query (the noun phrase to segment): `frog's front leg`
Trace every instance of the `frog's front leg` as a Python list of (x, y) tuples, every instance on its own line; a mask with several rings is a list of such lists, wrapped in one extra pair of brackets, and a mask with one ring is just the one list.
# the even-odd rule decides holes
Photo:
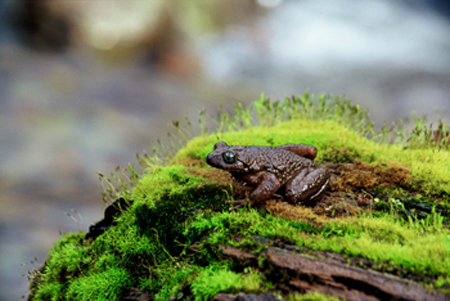
[[(249, 195), (249, 199), (252, 206), (264, 200), (268, 199), (275, 194), (281, 185), (279, 181), (274, 174), (269, 173), (265, 172), (259, 172), (261, 173), (245, 175), (242, 179), (251, 185), (257, 186), (255, 190)], [(232, 210), (248, 205), (246, 200), (237, 200), (233, 202), (238, 204), (240, 204), (229, 209)]]
[(296, 175), (287, 181), (285, 188), (285, 196), (288, 201), (292, 203), (306, 203), (320, 199), (325, 191), (328, 185), (330, 177), (330, 174), (328, 170), (324, 168), (317, 169), (311, 168), (306, 168), (301, 171)]

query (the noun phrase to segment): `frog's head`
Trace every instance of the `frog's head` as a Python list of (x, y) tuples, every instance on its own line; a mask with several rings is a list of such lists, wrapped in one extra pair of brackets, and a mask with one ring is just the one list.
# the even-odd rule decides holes
[(214, 150), (210, 153), (208, 155), (206, 159), (206, 163), (214, 167), (222, 169), (227, 171), (234, 172), (248, 172), (248, 166), (240, 158), (240, 151), (244, 147), (238, 146), (228, 146), (225, 142), (221, 141), (214, 145)]

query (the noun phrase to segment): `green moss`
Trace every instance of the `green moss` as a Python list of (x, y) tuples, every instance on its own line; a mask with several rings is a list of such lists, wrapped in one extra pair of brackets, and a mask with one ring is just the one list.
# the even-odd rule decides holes
[(66, 294), (64, 296), (65, 299), (70, 300), (84, 301), (93, 300), (99, 300), (106, 301), (119, 299), (123, 290), (133, 284), (129, 271), (123, 268), (119, 268), (112, 266), (108, 266), (101, 272), (92, 271), (89, 275), (79, 277), (71, 282)]
[[(417, 220), (407, 215), (400, 197), (411, 197), (415, 200), (448, 208), (450, 199), (450, 158), (448, 150), (429, 142), (429, 136), (416, 135), (413, 145), (406, 140), (394, 145), (381, 143), (389, 133), (375, 134), (366, 112), (342, 99), (320, 97), (315, 100), (306, 94), (300, 97), (273, 103), (263, 99), (255, 103), (253, 110), (247, 110), (238, 105), (236, 115), (222, 114), (217, 130), (192, 139), (165, 165), (154, 163), (164, 161), (156, 156), (140, 158), (148, 168), (139, 179), (132, 168), (131, 179), (138, 184), (131, 189), (122, 183), (119, 190), (111, 189), (113, 197), (125, 196), (134, 200), (133, 205), (116, 220), (115, 225), (94, 241), (84, 241), (84, 233), (65, 234), (55, 245), (42, 269), (34, 273), (30, 287), (32, 300), (119, 300), (128, 288), (134, 287), (147, 292), (156, 300), (166, 300), (183, 295), (206, 301), (219, 292), (236, 293), (241, 291), (259, 293), (276, 289), (277, 283), (268, 283), (264, 271), (254, 272), (244, 261), (241, 266), (221, 257), (219, 245), (227, 244), (252, 252), (257, 258), (259, 268), (264, 265), (264, 258), (259, 256), (265, 245), (254, 238), (261, 237), (312, 249), (339, 253), (348, 256), (376, 261), (382, 268), (403, 269), (408, 273), (431, 279), (427, 285), (445, 291), (450, 284), (450, 232), (443, 216), (434, 211), (424, 220)], [(317, 164), (351, 163), (377, 167), (379, 172), (403, 168), (409, 176), (406, 184), (374, 187), (386, 200), (372, 200), (378, 205), (357, 215), (343, 219), (324, 218), (320, 223), (314, 219), (286, 218), (260, 208), (244, 208), (230, 213), (224, 201), (233, 198), (232, 188), (225, 184), (215, 171), (204, 165), (204, 159), (219, 140), (238, 145), (275, 145), (297, 143), (312, 144), (319, 149)], [(287, 300), (338, 300), (318, 294), (290, 295)], [(311, 209), (296, 206), (306, 211)]]
[(327, 296), (317, 292), (313, 292), (315, 293), (307, 293), (303, 295), (301, 295), (297, 294), (288, 296), (285, 300), (288, 301), (337, 301), (341, 300), (341, 299), (337, 297)]
[(31, 288), (34, 289), (34, 297), (38, 300), (60, 300), (61, 296), (65, 295), (67, 287), (67, 283), (78, 277), (91, 262), (92, 258), (87, 253), (87, 248), (83, 244), (83, 236), (78, 233), (70, 233), (64, 235), (55, 245), (55, 247), (49, 252), (49, 256), (43, 269), (36, 272)]
[(155, 292), (154, 299), (157, 301), (163, 301), (168, 300), (173, 296), (180, 296), (196, 276), (196, 275), (201, 269), (200, 267), (193, 265), (188, 265), (181, 263), (176, 265), (172, 264), (163, 263), (157, 268), (152, 269), (150, 275), (145, 278), (141, 278), (141, 282), (139, 286), (143, 289), (150, 291)]
[(260, 274), (252, 273), (244, 275), (233, 272), (226, 268), (216, 268), (214, 267), (203, 270), (192, 282), (192, 291), (196, 301), (205, 301), (209, 300), (217, 294), (222, 292), (231, 293), (237, 293), (241, 291), (252, 293), (264, 290), (261, 286), (263, 280)]
[(229, 241), (237, 235), (243, 237), (261, 236), (272, 239), (281, 239), (285, 242), (318, 250), (335, 252), (352, 256), (365, 258), (384, 263), (388, 263), (422, 275), (426, 275), (436, 278), (440, 276), (450, 276), (450, 264), (449, 231), (441, 227), (433, 230), (432, 226), (426, 228), (427, 234), (425, 236), (423, 230), (394, 219), (390, 215), (379, 218), (362, 217), (353, 219), (331, 222), (325, 226), (307, 231), (298, 231), (291, 220), (272, 216), (263, 217), (255, 209), (251, 211), (218, 213), (210, 218), (206, 219), (202, 215), (198, 215), (185, 232), (199, 232), (203, 234), (210, 233), (207, 242), (211, 244), (233, 244)]

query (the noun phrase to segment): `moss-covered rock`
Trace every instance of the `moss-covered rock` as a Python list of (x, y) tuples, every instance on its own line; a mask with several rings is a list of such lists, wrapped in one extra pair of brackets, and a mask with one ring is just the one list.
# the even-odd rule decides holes
[[(138, 177), (132, 168), (131, 178), (138, 183), (130, 188), (121, 187), (113, 196), (133, 200), (132, 205), (115, 219), (113, 226), (97, 238), (85, 239), (85, 233), (67, 233), (56, 243), (43, 267), (34, 272), (30, 285), (30, 300), (209, 300), (216, 298), (236, 299), (238, 293), (271, 296), (288, 300), (321, 300), (339, 297), (352, 299), (356, 296), (398, 297), (402, 289), (386, 289), (389, 285), (403, 288), (411, 285), (427, 297), (444, 298), (450, 287), (450, 231), (448, 225), (450, 194), (450, 156), (447, 145), (435, 139), (433, 133), (411, 136), (394, 144), (382, 143), (391, 132), (376, 135), (365, 111), (339, 98), (321, 96), (316, 98), (305, 95), (280, 102), (271, 102), (263, 98), (247, 111), (237, 104), (237, 115), (222, 114), (216, 130), (191, 139), (165, 163), (158, 155), (139, 158), (148, 168)], [(321, 201), (308, 206), (293, 206), (278, 199), (268, 200), (254, 208), (244, 208), (231, 212), (225, 201), (245, 197), (248, 188), (236, 185), (228, 173), (206, 166), (204, 159), (218, 140), (235, 145), (277, 145), (295, 143), (312, 144), (319, 150), (315, 163), (329, 169), (333, 174), (329, 191)], [(362, 279), (348, 281), (335, 275), (332, 281), (324, 276), (276, 263), (273, 256), (275, 249), (291, 256), (306, 256), (326, 265), (339, 265), (345, 275), (346, 267), (373, 275), (375, 271), (392, 274), (384, 279), (387, 287), (379, 287)], [(176, 124), (181, 140), (188, 134)], [(357, 291), (357, 295), (348, 295), (350, 291)], [(408, 284), (404, 279), (416, 284)]]

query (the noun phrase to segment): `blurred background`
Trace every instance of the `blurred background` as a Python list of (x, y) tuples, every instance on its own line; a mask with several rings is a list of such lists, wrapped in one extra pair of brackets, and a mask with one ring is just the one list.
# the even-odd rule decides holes
[[(86, 1), (52, 0), (0, 0), (0, 301), (19, 300), (27, 291), (26, 268), (21, 263), (34, 267), (30, 262), (35, 257), (43, 264), (49, 250), (62, 233), (83, 230), (103, 217), (102, 187), (96, 172), (107, 174), (118, 166), (125, 167), (130, 163), (136, 164), (135, 154), (152, 148), (159, 137), (165, 137), (173, 121), (189, 119), (195, 124), (200, 110), (205, 108), (208, 115), (215, 116), (220, 104), (229, 110), (237, 101), (250, 105), (262, 92), (274, 99), (305, 92), (344, 94), (370, 112), (372, 119), (378, 127), (386, 120), (388, 125), (398, 119), (408, 120), (413, 112), (431, 122), (441, 118), (449, 122), (450, 96), (450, 4), (447, 0), (379, 0), (375, 1), (347, 0), (324, 1), (310, 0), (206, 0), (192, 1), (170, 0)], [(71, 213), (79, 220), (80, 226), (64, 213)], [(70, 210), (78, 210), (83, 220)]]

